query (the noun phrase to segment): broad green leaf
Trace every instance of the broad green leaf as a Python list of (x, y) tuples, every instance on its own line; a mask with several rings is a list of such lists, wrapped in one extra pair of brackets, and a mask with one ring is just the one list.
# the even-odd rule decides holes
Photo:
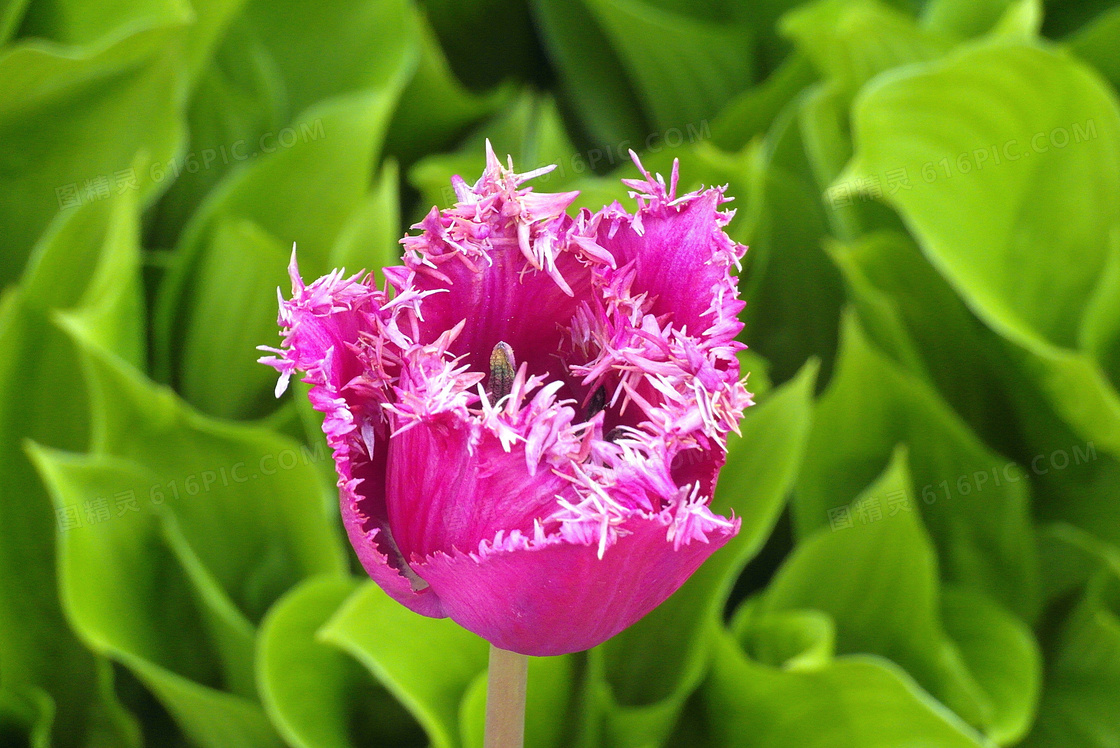
[[(853, 109), (858, 154), (846, 172), (847, 179), (867, 179), (891, 170), (906, 172), (911, 186), (884, 197), (912, 227), (926, 256), (984, 322), (1028, 352), (1022, 367), (1035, 379), (1063, 417), (1081, 434), (1120, 454), (1120, 397), (1096, 358), (1080, 350), (1087, 330), (1117, 333), (1115, 305), (1097, 302), (1116, 249), (1116, 205), (1120, 200), (1120, 114), (1114, 96), (1091, 70), (1064, 53), (1021, 44), (989, 44), (967, 49), (936, 64), (918, 67), (867, 87)], [(1109, 341), (1096, 340), (1096, 347), (1110, 349)]]
[(837, 318), (843, 298), (842, 279), (823, 251), (822, 240), (827, 230), (826, 220), (817, 191), (809, 182), (766, 158), (761, 149), (752, 148), (746, 167), (748, 193), (745, 197), (750, 215), (735, 238), (750, 246), (744, 279), (741, 283), (747, 304), (743, 317), (746, 327), (742, 338), (772, 364), (771, 375), (775, 382), (787, 381), (810, 356), (821, 356), (825, 380), (830, 370), (837, 340)]
[[(1070, 522), (1114, 543), (1120, 543), (1120, 504), (1109, 499), (1120, 474), (1120, 464), (1091, 440), (1074, 433), (1053, 410), (1039, 384), (1020, 372), (1023, 352), (977, 321), (909, 240), (892, 233), (872, 234), (855, 243), (831, 246), (831, 253), (844, 272), (864, 330), (875, 346), (911, 372), (937, 386), (940, 393), (984, 440), (1001, 454), (1014, 459), (1018, 466), (1003, 460), (988, 463), (987, 469), (1004, 472), (986, 481), (984, 492), (996, 482), (1030, 478), (1036, 517), (1047, 522)], [(973, 473), (974, 485), (982, 478)]]
[(684, 701), (702, 680), (708, 658), (708, 640), (704, 632), (708, 622), (719, 619), (738, 574), (759, 549), (777, 520), (796, 475), (809, 429), (812, 395), (817, 368), (812, 362), (791, 382), (770, 394), (762, 403), (748, 410), (741, 425), (742, 438), (731, 441), (727, 465), (723, 468), (712, 510), (726, 516), (732, 512), (743, 521), (739, 534), (707, 561), (673, 596), (639, 622), (592, 651), (605, 682), (598, 686), (609, 744), (623, 746), (661, 745), (670, 734)]
[[(313, 278), (328, 271), (327, 259), (346, 222), (366, 197), (388, 119), (398, 94), (399, 84), (333, 99), (314, 107), (282, 132), (291, 139), (284, 140), (279, 133), (270, 153), (229, 174), (195, 215), (179, 243), (176, 264), (160, 289), (155, 333), (157, 375), (169, 377), (183, 389), (193, 405), (213, 415), (242, 418), (256, 415), (269, 389), (264, 374), (230, 378), (221, 373), (224, 367), (238, 368), (243, 373), (257, 356), (240, 346), (213, 349), (206, 342), (228, 336), (228, 320), (238, 318), (248, 307), (255, 313), (266, 315), (263, 305), (265, 297), (275, 298), (277, 275), (287, 263), (281, 260), (280, 267), (259, 241), (239, 259), (239, 275), (229, 276), (223, 271), (230, 251), (229, 235), (218, 231), (223, 219), (250, 219), (285, 247), (297, 243), (302, 273)], [(266, 316), (257, 317), (249, 325), (263, 332), (266, 320), (275, 318), (274, 306)], [(188, 339), (188, 345), (178, 353), (172, 344)], [(223, 387), (234, 390), (224, 395), (216, 395)], [(275, 338), (270, 335), (256, 344), (264, 344)], [(194, 378), (187, 388), (185, 377)]]
[(261, 428), (215, 421), (198, 413), (164, 389), (143, 378), (117, 358), (87, 340), (75, 324), (65, 324), (82, 353), (83, 366), (91, 394), (93, 430), (92, 453), (136, 461), (160, 479), (148, 487), (141, 499), (166, 506), (181, 541), (215, 583), (216, 592), (251, 622), (257, 622), (274, 600), (301, 578), (322, 573), (343, 573), (345, 564), (337, 528), (322, 499), (325, 488), (315, 464), (330, 456)]
[[(987, 744), (956, 716), (927, 695), (905, 672), (888, 661), (874, 657), (846, 657), (811, 668), (784, 669), (751, 660), (731, 634), (721, 629), (713, 630), (713, 668), (704, 689), (713, 744), (733, 748), (780, 748), (793, 745), (803, 748), (893, 748), (904, 745), (937, 746), (941, 748), (978, 748)], [(748, 642), (755, 634), (748, 628), (740, 635)]]
[[(938, 549), (944, 579), (979, 588), (1028, 621), (1033, 619), (1038, 605), (1037, 561), (1029, 521), (1025, 470), (989, 450), (922, 380), (904, 371), (872, 347), (856, 320), (850, 314), (845, 320), (841, 351), (833, 380), (819, 402), (808, 447), (808, 457), (799, 478), (793, 512), (797, 534), (804, 539), (818, 529), (856, 524), (851, 532), (857, 535), (897, 515), (921, 514)], [(855, 517), (844, 509), (887, 464), (899, 442), (907, 445), (914, 483), (904, 496), (878, 496)]]
[(84, 319), (97, 320), (99, 338), (125, 356), (142, 359), (142, 316), (138, 276), (138, 219), (134, 197), (126, 194), (114, 201), (92, 203), (59, 217), (33, 251), (23, 283), (0, 299), (0, 345), (6, 353), (0, 364), (0, 389), (12, 395), (0, 399), (0, 482), (5, 486), (0, 515), (0, 687), (39, 686), (52, 696), (57, 707), (55, 733), (58, 746), (75, 746), (101, 729), (109, 743), (129, 744), (128, 726), (113, 715), (112, 699), (100, 698), (102, 677), (95, 661), (66, 627), (56, 592), (54, 534), (60, 518), (52, 509), (50, 499), (22, 449), (27, 438), (61, 448), (81, 449), (89, 440), (86, 388), (77, 380), (78, 357), (71, 343), (49, 320), (57, 309), (80, 308)]
[(782, 17), (780, 28), (814, 64), (820, 73), (848, 96), (877, 74), (896, 66), (937, 58), (949, 48), (949, 42), (935, 33), (918, 27), (913, 18), (877, 0), (818, 0), (798, 8)]
[(1041, 654), (1031, 632), (1024, 623), (980, 593), (965, 587), (947, 585), (942, 589), (941, 614), (946, 631), (958, 647), (973, 676), (992, 702), (993, 719), (986, 732), (991, 739), (1001, 745), (1015, 745), (1025, 736), (1034, 721), (1041, 684)]
[(429, 152), (448, 147), (472, 124), (496, 112), (512, 96), (512, 85), (501, 85), (487, 93), (475, 93), (463, 87), (450, 69), (441, 49), (423, 14), (417, 14), (415, 21), (419, 58), (413, 75), (402, 95), (387, 136), (386, 150), (407, 165)]
[(927, 381), (986, 442), (1009, 454), (1014, 448), (1007, 415), (1014, 408), (1009, 388), (1014, 376), (998, 336), (979, 322), (921, 253), (911, 238), (899, 232), (881, 230), (847, 243), (830, 242), (827, 249), (844, 276), (861, 328), (875, 347), (911, 373)]
[[(525, 723), (525, 745), (529, 748), (559, 748), (568, 744), (563, 741), (569, 726), (568, 718), (573, 686), (573, 654), (542, 658), (529, 658)], [(489, 675), (485, 671), (478, 675), (467, 690), (460, 708), (460, 729), (464, 748), (484, 748), (486, 696)]]
[(1116, 697), (1120, 690), (1120, 579), (1115, 568), (1106, 568), (1099, 572), (1090, 582), (1084, 595), (1063, 623), (1048, 658), (1046, 683), (1036, 724), (1023, 746), (1030, 748), (1104, 748), (1120, 744), (1120, 727)]
[[(383, 168), (376, 184), (366, 199), (358, 206), (341, 231), (332, 248), (328, 262), (331, 267), (358, 270), (378, 271), (385, 266), (399, 265), (401, 260), (400, 240), (401, 236), (399, 169), (395, 161), (389, 159)], [(384, 286), (384, 276), (377, 272), (378, 286)]]
[(76, 455), (36, 447), (31, 452), (59, 510), (74, 508), (85, 521), (58, 534), (61, 599), (76, 632), (92, 650), (127, 667), (158, 697), (190, 740), (206, 748), (271, 748), (280, 744), (257, 705), (247, 699), (217, 690), (223, 683), (205, 633), (204, 616), (192, 602), (190, 584), (175, 557), (161, 540), (160, 510), (143, 495), (159, 478), (135, 463), (111, 457)]
[[(277, 343), (277, 288), (289, 289), (287, 270), (291, 250), (249, 219), (226, 218), (218, 222), (195, 278), (196, 307), (194, 320), (178, 343), (184, 363), (178, 386), (185, 400), (203, 404), (208, 412), (226, 417), (239, 417), (266, 411), (274, 405), (275, 370), (257, 363), (260, 354), (256, 346)], [(222, 299), (220, 306), (213, 302)]]
[[(410, 74), (416, 63), (418, 49), (414, 10), (408, 0), (325, 0), (314, 5), (290, 0), (250, 0), (245, 8), (245, 18), (267, 49), (284, 82), (287, 96), (287, 116), (282, 120), (293, 120), (325, 100), (367, 89), (394, 87), (405, 69)], [(343, 132), (328, 130), (327, 138), (346, 137)]]
[(183, 26), (165, 26), (138, 31), (103, 49), (68, 53), (40, 42), (21, 42), (0, 53), (0, 140), (5, 144), (0, 170), (0, 288), (14, 280), (21, 271), (35, 241), (59, 212), (74, 211), (79, 204), (113, 199), (123, 192), (138, 190), (143, 200), (152, 192), (152, 184), (135, 171), (134, 158), (143, 149), (153, 161), (166, 161), (180, 144), (181, 128), (178, 104), (180, 68), (165, 49), (181, 36)]
[(182, 0), (117, 0), (95, 5), (74, 0), (43, 0), (28, 5), (20, 31), (22, 37), (40, 37), (62, 45), (93, 46), (133, 33), (141, 28), (189, 22), (192, 15), (191, 6)]
[(407, 708), (424, 729), (433, 748), (455, 748), (461, 745), (459, 734), (459, 707), (464, 695), (479, 673), (486, 668), (488, 647), (486, 642), (447, 619), (432, 619), (414, 613), (386, 595), (377, 585), (370, 581), (353, 594), (319, 632), (321, 639), (345, 651), (367, 668), (390, 693)]
[(753, 83), (753, 57), (751, 53), (751, 34), (748, 24), (732, 16), (716, 21), (664, 9), (644, 0), (584, 0), (626, 68), (650, 121), (660, 130), (696, 126), (719, 111), (735, 95)]
[(372, 681), (368, 673), (344, 653), (320, 640), (317, 633), (359, 585), (356, 579), (330, 576), (308, 579), (279, 600), (262, 622), (257, 651), (257, 675), (262, 701), (273, 724), (286, 741), (295, 748), (350, 748), (359, 745), (423, 746), (418, 726), (396, 701)]
[(1112, 83), (1114, 89), (1120, 90), (1120, 59), (1113, 53), (1120, 38), (1120, 6), (1106, 11), (1065, 40), (1074, 53), (1091, 64)]
[(190, 138), (186, 154), (181, 154), (153, 169), (155, 175), (169, 182), (170, 186), (157, 205), (150, 240), (158, 246), (174, 247), (183, 228), (208, 193), (228, 172), (263, 153), (262, 147), (272, 147), (285, 120), (285, 96), (284, 85), (269, 52), (250, 25), (242, 18), (232, 24), (212, 57), (200, 72), (187, 111), (187, 122)]
[[(896, 662), (937, 698), (971, 724), (987, 727), (995, 717), (992, 704), (969, 672), (957, 646), (947, 637), (940, 620), (937, 557), (915, 509), (905, 449), (896, 449), (885, 472), (847, 508), (851, 526), (835, 526), (806, 536), (779, 570), (758, 604), (758, 613), (812, 608), (828, 614), (836, 623), (836, 649), (841, 654), (876, 654)], [(807, 453), (813, 455), (816, 427)], [(821, 419), (828, 418), (823, 403), (819, 410)], [(892, 517), (887, 508), (891, 503), (896, 510)]]
[[(1120, 199), (1120, 116), (1114, 99), (1093, 72), (1063, 53), (1024, 45), (993, 45), (970, 48), (937, 63), (915, 68), (868, 87), (857, 100), (853, 114), (858, 154), (848, 172), (871, 177), (889, 169), (906, 168), (912, 185), (886, 197), (905, 217), (931, 261), (989, 325), (1023, 343), (1044, 342), (1074, 348), (1080, 321), (1108, 255), (1109, 233), (1116, 222), (1115, 205)], [(1080, 262), (1070, 265), (1068, 253), (1075, 253)]]
[(557, 70), (565, 94), (574, 102), (576, 115), (583, 127), (597, 147), (609, 147), (628, 141), (640, 141), (649, 131), (638, 97), (628, 78), (619, 56), (589, 8), (583, 1), (559, 0), (532, 0), (532, 8), (546, 48)]
[(733, 97), (711, 123), (714, 144), (726, 150), (738, 151), (744, 148), (754, 136), (765, 133), (782, 110), (808, 85), (816, 79), (815, 71), (808, 57), (802, 54), (792, 54), (763, 82)]

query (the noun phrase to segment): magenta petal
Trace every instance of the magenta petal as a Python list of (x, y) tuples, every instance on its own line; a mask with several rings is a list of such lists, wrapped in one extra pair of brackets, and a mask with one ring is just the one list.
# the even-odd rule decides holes
[(555, 542), (514, 550), (493, 550), (486, 554), (437, 554), (415, 567), (442, 600), (444, 609), (453, 620), (503, 649), (534, 656), (560, 655), (592, 648), (637, 621), (672, 594), (712, 554), (736, 532), (724, 529), (710, 535), (708, 543), (693, 541), (677, 549), (666, 539), (666, 526), (657, 515), (631, 517), (622, 527), (627, 533), (599, 559), (595, 546)]
[(679, 197), (675, 195), (675, 168), (671, 189), (646, 173), (646, 180), (624, 180), (638, 191), (639, 209), (631, 216), (616, 203), (597, 214), (596, 243), (612, 254), (619, 267), (634, 262), (637, 271), (630, 290), (633, 295), (648, 293), (653, 301), (650, 311), (656, 316), (666, 315), (676, 329), (686, 329), (690, 335), (698, 335), (723, 322), (731, 323), (730, 328), (714, 330), (722, 340), (731, 340), (742, 328), (735, 317), (744, 305), (735, 297), (733, 280), (728, 275), (729, 267), (738, 263), (746, 248), (733, 242), (723, 230), (734, 213), (718, 209), (726, 201), (721, 188), (710, 188)]
[[(354, 499), (344, 494), (341, 503), (342, 516), (349, 540), (367, 574), (391, 597), (417, 613), (431, 617), (447, 617), (439, 599), (428, 586), (421, 581), (417, 584), (401, 573), (379, 549), (378, 535), (383, 533), (382, 527), (364, 531), (364, 520), (356, 513)], [(411, 576), (413, 570), (407, 569)]]
[(448, 420), (444, 423), (418, 425), (391, 439), (386, 496), (389, 520), (400, 548), (406, 558), (423, 557), (436, 552), (474, 551), (483, 540), (491, 540), (499, 530), (531, 532), (535, 520), (551, 514), (558, 494), (571, 493), (571, 486), (546, 467), (529, 474), (523, 442), (505, 451), (495, 435), (470, 428), (470, 424)]

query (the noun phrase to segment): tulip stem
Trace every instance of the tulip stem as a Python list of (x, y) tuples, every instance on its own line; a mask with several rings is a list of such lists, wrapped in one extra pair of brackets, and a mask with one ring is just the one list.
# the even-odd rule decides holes
[(522, 748), (523, 742), (528, 660), (527, 656), (504, 650), (491, 645), (489, 655), (489, 664), (484, 748)]

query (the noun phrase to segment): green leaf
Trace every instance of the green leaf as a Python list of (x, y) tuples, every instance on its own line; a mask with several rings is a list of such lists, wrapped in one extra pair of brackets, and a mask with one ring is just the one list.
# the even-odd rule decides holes
[(1041, 654), (1031, 632), (1024, 623), (980, 593), (970, 589), (948, 584), (942, 589), (941, 614), (946, 631), (959, 648), (970, 671), (991, 701), (993, 718), (986, 731), (991, 739), (1001, 745), (1015, 745), (1027, 734), (1035, 718), (1042, 678)]
[(464, 88), (450, 69), (437, 40), (423, 15), (418, 13), (414, 22), (418, 39), (419, 59), (415, 71), (401, 97), (400, 105), (394, 114), (385, 149), (407, 165), (431, 151), (447, 148), (472, 124), (494, 113), (512, 97), (513, 85), (501, 85), (488, 93), (478, 94)]
[(0, 689), (0, 743), (7, 745), (26, 745), (30, 748), (51, 748), (51, 729), (54, 716), (54, 702), (48, 694), (40, 689), (28, 689), (27, 694)]
[(257, 651), (257, 676), (264, 706), (274, 725), (287, 742), (296, 748), (346, 748), (367, 744), (402, 746), (421, 745), (419, 728), (399, 704), (380, 687), (375, 685), (369, 675), (344, 653), (320, 640), (317, 633), (359, 585), (357, 579), (329, 576), (308, 579), (279, 600), (262, 622)]
[(1007, 413), (1015, 408), (1010, 390), (1014, 372), (997, 335), (980, 323), (921, 253), (914, 241), (904, 233), (880, 230), (848, 243), (831, 242), (826, 249), (843, 274), (861, 327), (875, 347), (911, 373), (925, 380), (985, 441), (1007, 455), (1013, 451)]
[[(383, 168), (377, 183), (366, 199), (355, 211), (344, 226), (331, 250), (328, 264), (335, 268), (349, 268), (356, 270), (378, 271), (383, 267), (401, 264), (400, 248), (401, 226), (399, 188), (399, 169), (395, 161), (389, 159)], [(378, 272), (378, 285), (384, 287), (384, 276)]]
[(816, 79), (815, 71), (808, 57), (802, 54), (792, 54), (765, 81), (736, 95), (710, 123), (714, 143), (726, 151), (740, 151), (756, 136), (766, 132), (782, 110), (807, 86)]
[(92, 453), (134, 460), (158, 478), (142, 498), (168, 507), (177, 532), (224, 597), (249, 621), (257, 621), (276, 598), (301, 578), (322, 573), (343, 573), (345, 563), (337, 528), (325, 505), (325, 490), (315, 464), (330, 457), (265, 429), (214, 421), (194, 411), (164, 388), (158, 387), (85, 338), (75, 324), (65, 324), (82, 353), (83, 366), (91, 394), (93, 430)]
[[(456, 0), (426, 0), (427, 19), (433, 27), (455, 73), (466, 85), (475, 90), (495, 85), (507, 78), (543, 78), (540, 69), (546, 66), (538, 43), (529, 4), (523, 0), (473, 0), (467, 3)], [(479, 43), (495, 34), (495, 29), (500, 29), (500, 37), (494, 39), (495, 43)]]
[(782, 33), (790, 38), (801, 52), (810, 58), (822, 76), (830, 80), (832, 84), (849, 96), (876, 75), (893, 67), (937, 58), (950, 48), (949, 42), (935, 33), (918, 27), (914, 19), (876, 0), (820, 0), (800, 7), (783, 16), (780, 25)]
[[(713, 745), (750, 748), (796, 745), (800, 748), (892, 748), (903, 745), (934, 745), (946, 748), (978, 748), (986, 743), (954, 715), (927, 695), (905, 672), (886, 660), (873, 657), (844, 657), (817, 667), (785, 669), (751, 661), (728, 631), (713, 630), (713, 668), (704, 690)], [(748, 628), (741, 636), (749, 640), (755, 633)]]
[(1013, 43), (973, 46), (936, 64), (917, 67), (867, 86), (857, 101), (853, 115), (858, 154), (846, 172), (848, 179), (866, 179), (893, 170), (906, 172), (911, 186), (884, 196), (913, 229), (926, 256), (985, 323), (1029, 352), (1023, 365), (1074, 429), (1120, 455), (1120, 396), (1093, 355), (1081, 351), (1087, 329), (1117, 335), (1116, 305), (1098, 302), (1116, 250), (1116, 205), (1120, 200), (1120, 114), (1114, 97), (1093, 72), (1061, 52)]
[(1115, 7), (1104, 12), (1091, 22), (1084, 26), (1066, 40), (1071, 50), (1078, 56), (1091, 64), (1112, 83), (1114, 89), (1120, 89), (1120, 60), (1112, 53), (1120, 36), (1120, 7)]
[(1120, 575), (1120, 549), (1079, 528), (1063, 523), (1056, 523), (1039, 528), (1039, 553), (1042, 560), (1044, 597), (1047, 602), (1055, 602), (1065, 597), (1079, 594), (1097, 572), (1110, 568), (1114, 574)]
[(0, 299), (0, 345), (6, 353), (0, 364), (0, 389), (15, 395), (0, 399), (0, 479), (12, 500), (0, 501), (0, 681), (6, 688), (41, 687), (57, 705), (55, 732), (59, 746), (73, 746), (101, 731), (110, 743), (132, 745), (127, 719), (118, 717), (111, 690), (103, 699), (98, 663), (79, 643), (65, 624), (56, 592), (55, 529), (58, 520), (46, 491), (23, 451), (23, 441), (30, 439), (61, 448), (81, 449), (88, 441), (87, 395), (83, 384), (74, 381), (79, 361), (71, 342), (49, 321), (54, 310), (71, 307), (84, 320), (97, 320), (97, 337), (127, 357), (141, 358), (143, 317), (138, 279), (138, 219), (134, 197), (127, 194), (114, 201), (93, 202), (61, 216), (34, 249), (22, 284)]
[(40, 42), (24, 42), (8, 48), (0, 55), (0, 138), (5, 144), (0, 172), (0, 288), (17, 278), (36, 240), (55, 216), (83, 202), (107, 200), (123, 191), (140, 190), (142, 200), (152, 193), (152, 184), (135, 170), (134, 157), (143, 149), (152, 160), (166, 161), (179, 145), (182, 132), (178, 104), (181, 72), (173, 56), (164, 53), (182, 34), (182, 26), (165, 26), (138, 31), (103, 49), (66, 52)]
[(205, 197), (231, 170), (261, 154), (262, 145), (272, 147), (279, 130), (286, 122), (284, 85), (269, 52), (245, 19), (238, 19), (225, 34), (213, 56), (199, 73), (186, 114), (190, 140), (186, 153), (154, 168), (155, 174), (172, 183), (157, 205), (150, 240), (157, 246), (171, 247), (176, 244), (182, 230)]
[[(394, 88), (403, 71), (410, 75), (417, 61), (417, 36), (413, 7), (405, 0), (328, 0), (312, 5), (291, 0), (251, 0), (245, 8), (245, 18), (269, 52), (284, 83), (287, 96), (287, 120), (295, 119), (326, 100), (373, 88)], [(327, 129), (327, 139), (346, 136), (338, 130)]]
[(583, 1), (557, 0), (532, 0), (532, 7), (545, 45), (556, 68), (566, 94), (574, 101), (575, 114), (597, 147), (610, 146), (630, 141), (639, 143), (649, 131), (638, 97), (628, 78), (620, 58), (589, 8)]
[(30, 0), (3, 0), (0, 4), (0, 45), (7, 44), (18, 31)]
[[(302, 273), (313, 278), (328, 271), (328, 257), (344, 226), (365, 199), (384, 133), (399, 90), (398, 84), (327, 101), (313, 108), (283, 132), (290, 134), (291, 147), (280, 147), (285, 141), (278, 136), (272, 152), (231, 173), (211, 195), (183, 234), (173, 269), (160, 290), (155, 328), (157, 374), (176, 382), (195, 406), (213, 415), (242, 418), (260, 414), (259, 409), (270, 388), (263, 374), (231, 378), (222, 373), (228, 368), (245, 372), (256, 355), (240, 345), (211, 349), (206, 342), (229, 337), (227, 321), (249, 311), (255, 315), (248, 327), (263, 333), (266, 320), (275, 319), (275, 307), (265, 312), (265, 298), (274, 299), (278, 276), (287, 262), (276, 260), (267, 240), (256, 240), (244, 258), (238, 258), (240, 274), (230, 277), (224, 270), (231, 235), (219, 232), (223, 219), (251, 220), (285, 247), (297, 243)], [(180, 340), (190, 341), (175, 359), (173, 344)], [(271, 334), (257, 342), (262, 345), (275, 338)], [(234, 390), (225, 395), (216, 395), (223, 387)]]
[(931, 0), (922, 10), (921, 20), (922, 26), (932, 31), (961, 40), (981, 36), (993, 29), (1007, 13), (1020, 4), (1019, 0)]
[[(882, 476), (864, 491), (850, 507), (851, 526), (822, 529), (804, 538), (781, 568), (759, 602), (758, 613), (783, 610), (812, 609), (823, 611), (836, 621), (837, 651), (843, 654), (870, 653), (886, 657), (900, 665), (937, 698), (970, 723), (987, 727), (993, 719), (992, 707), (969, 672), (959, 650), (946, 635), (940, 623), (937, 557), (913, 506), (914, 502), (905, 450), (899, 448)], [(893, 516), (886, 510), (893, 496), (898, 502)], [(820, 418), (826, 419), (825, 405), (821, 403)]]
[(698, 127), (702, 121), (717, 114), (732, 96), (747, 88), (753, 81), (750, 25), (734, 17), (724, 16), (719, 22), (679, 12), (669, 11), (643, 0), (584, 0), (617, 52), (642, 102), (649, 120), (661, 131), (690, 125)]
[(732, 629), (740, 632), (740, 643), (746, 656), (760, 664), (792, 671), (813, 671), (829, 665), (834, 655), (835, 645), (835, 625), (828, 615), (816, 610), (784, 610), (758, 615), (753, 612), (757, 602), (755, 598), (745, 602), (735, 614)]
[(919, 509), (939, 552), (944, 579), (979, 588), (1027, 620), (1033, 620), (1038, 604), (1037, 562), (1029, 520), (1024, 470), (986, 448), (925, 383), (904, 371), (870, 345), (858, 323), (849, 314), (844, 323), (843, 342), (835, 376), (819, 402), (805, 464), (798, 481), (793, 514), (798, 535), (805, 539), (818, 529), (854, 521), (843, 510), (888, 463), (897, 443), (908, 444), (915, 491), (891, 502), (882, 497), (861, 514), (862, 518), (916, 513)]
[(138, 29), (189, 22), (192, 14), (190, 6), (180, 0), (157, 0), (153, 2), (138, 0), (118, 0), (95, 6), (73, 0), (47, 0), (28, 5), (19, 34), (24, 37), (43, 37), (61, 45), (94, 46), (133, 33)]
[[(1116, 222), (1114, 207), (1120, 197), (1120, 118), (1115, 101), (1091, 70), (1062, 53), (1017, 44), (973, 47), (936, 64), (918, 67), (868, 87), (857, 101), (853, 112), (858, 152), (849, 172), (871, 176), (893, 168), (906, 168), (913, 185), (887, 198), (906, 217), (931, 261), (989, 325), (1021, 342), (1043, 341), (1074, 348), (1081, 317), (1107, 259), (1110, 231)], [(949, 177), (941, 165), (928, 170), (942, 158), (949, 158)], [(1074, 267), (1064, 260), (1073, 251), (1081, 259)], [(990, 148), (998, 143), (998, 165)]]
[(33, 456), (59, 510), (75, 508), (82, 524), (59, 533), (60, 596), (75, 631), (91, 649), (126, 666), (158, 697), (190, 739), (203, 747), (271, 748), (280, 745), (259, 708), (249, 700), (216, 689), (222, 682), (205, 631), (204, 616), (192, 602), (190, 583), (172, 552), (161, 541), (160, 512), (143, 495), (157, 480), (153, 474), (133, 462), (105, 456), (75, 455), (34, 447)]
[(319, 632), (321, 639), (347, 652), (369, 670), (385, 688), (407, 708), (424, 729), (434, 748), (455, 748), (461, 744), (459, 736), (459, 705), (472, 682), (486, 666), (488, 647), (486, 642), (447, 619), (435, 619), (417, 615), (389, 597), (374, 582), (369, 582), (353, 594)]
[(712, 510), (726, 516), (732, 512), (743, 521), (739, 534), (705, 563), (673, 596), (637, 623), (594, 650), (592, 656), (602, 682), (597, 696), (604, 714), (609, 745), (636, 746), (665, 743), (687, 698), (703, 678), (708, 658), (708, 640), (704, 633), (709, 622), (719, 619), (737, 577), (749, 560), (757, 553), (776, 522), (794, 480), (809, 429), (812, 395), (817, 369), (811, 362), (792, 382), (770, 394), (762, 403), (749, 409), (741, 425), (742, 437), (731, 442)]
[(1047, 680), (1035, 729), (1023, 744), (1027, 748), (1105, 748), (1120, 743), (1120, 724), (1117, 720), (1116, 694), (1120, 692), (1120, 578), (1115, 566), (1102, 570), (1091, 580), (1084, 595), (1063, 623), (1047, 662)]
[[(815, 355), (822, 358), (823, 379), (827, 379), (836, 347), (838, 314), (843, 300), (842, 279), (823, 251), (822, 240), (827, 228), (821, 202), (814, 187), (797, 174), (767, 158), (760, 148), (752, 147), (746, 163), (747, 205), (751, 213), (735, 238), (750, 246), (743, 290), (747, 305), (743, 317), (746, 328), (741, 337), (771, 363), (771, 376), (776, 383), (791, 378), (808, 358)], [(799, 220), (791, 221), (788, 216), (797, 216)]]
[[(250, 219), (225, 218), (218, 222), (195, 278), (196, 316), (178, 344), (184, 363), (178, 386), (188, 402), (203, 404), (207, 412), (231, 418), (264, 412), (274, 406), (275, 370), (259, 364), (257, 346), (275, 343), (278, 332), (276, 288), (288, 288), (287, 266), (290, 256), (290, 250)], [(239, 320), (239, 325), (228, 324), (231, 319)], [(221, 306), (213, 302), (222, 299)]]

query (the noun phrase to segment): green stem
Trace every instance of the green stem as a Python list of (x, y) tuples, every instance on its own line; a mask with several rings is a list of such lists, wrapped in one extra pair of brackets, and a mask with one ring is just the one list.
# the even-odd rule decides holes
[(485, 734), (485, 748), (523, 748), (524, 722), (528, 660), (527, 656), (500, 649), (492, 645), (490, 649)]

